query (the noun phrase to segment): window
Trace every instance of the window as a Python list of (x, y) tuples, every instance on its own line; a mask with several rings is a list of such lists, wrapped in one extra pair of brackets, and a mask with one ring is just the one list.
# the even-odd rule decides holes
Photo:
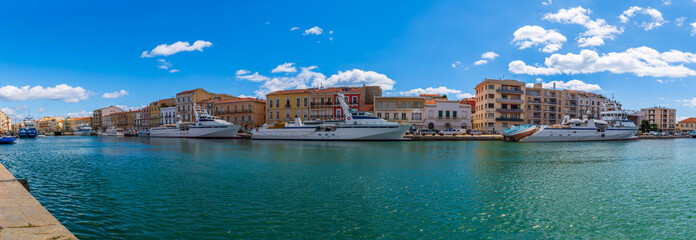
[(247, 122), (250, 123), (252, 122), (252, 116), (248, 116), (247, 118)]
[(381, 113), (377, 113), (377, 117), (380, 118), (382, 117), (382, 114)]
[[(270, 110), (269, 113), (269, 120), (273, 120), (273, 114)], [(228, 118), (229, 120), (229, 117)]]
[(278, 110), (276, 110), (276, 120), (280, 120), (280, 111)]
[(308, 110), (306, 109), (304, 110), (303, 111), (303, 115), (304, 119), (308, 119)]
[(357, 104), (358, 103), (358, 99), (357, 96), (353, 96), (352, 98), (352, 102), (353, 104)]
[(276, 107), (279, 108), (280, 108), (279, 100), (281, 99), (276, 99)]
[(245, 108), (244, 109), (244, 105), (241, 105), (241, 111), (243, 112)]
[(273, 108), (273, 99), (269, 99), (269, 108)]
[(335, 110), (336, 114), (336, 117), (341, 117), (342, 113), (341, 109), (337, 109)]
[(251, 112), (252, 108), (252, 106), (250, 103), (248, 106), (247, 104), (247, 110), (248, 108)]
[(300, 99), (298, 96), (296, 99), (296, 107), (300, 107)]
[(407, 120), (407, 116), (406, 113), (402, 113), (402, 117), (401, 115), (402, 119), (403, 120)]
[(398, 120), (398, 113), (393, 113), (393, 116), (394, 120)]
[[(307, 107), (308, 103), (308, 98), (306, 97), (304, 97), (303, 102), (303, 106), (306, 107)], [(250, 109), (252, 108), (250, 107), (249, 107)]]
[(384, 118), (385, 120), (389, 120), (389, 113), (385, 113), (385, 117)]
[(442, 118), (443, 116), (443, 111), (439, 110), (441, 111), (438, 111), (438, 118)]
[(489, 103), (487, 108), (495, 108), (495, 104), (493, 103)]
[(288, 98), (286, 98), (286, 103), (285, 107), (289, 107), (290, 105), (290, 99)]
[(446, 118), (449, 118), (450, 116), (450, 111), (446, 111), (445, 114)]
[(239, 122), (237, 121), (238, 119), (235, 115), (234, 119), (234, 123), (235, 123)]
[(219, 112), (218, 107), (215, 107), (215, 111), (216, 113)]
[(487, 85), (488, 87), (488, 89), (494, 89), (494, 85)]

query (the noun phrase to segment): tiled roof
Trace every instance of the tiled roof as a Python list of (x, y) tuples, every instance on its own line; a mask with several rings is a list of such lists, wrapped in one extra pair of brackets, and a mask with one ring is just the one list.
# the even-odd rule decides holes
[(437, 94), (421, 94), (418, 96), (425, 97), (440, 97), (443, 95)]
[(231, 99), (218, 101), (214, 102), (217, 104), (225, 103), (244, 102), (256, 102), (265, 103), (266, 101), (261, 99), (249, 97), (246, 97), (244, 98)]
[(181, 92), (176, 95), (181, 94), (193, 92), (202, 88), (198, 88), (196, 89), (190, 90)]
[(696, 117), (691, 117), (689, 118), (688, 118), (679, 122), (680, 124), (683, 123), (696, 123)]
[(287, 94), (304, 93), (312, 92), (313, 91), (317, 89), (295, 89), (293, 90), (283, 90), (277, 91), (267, 94), (268, 95), (272, 95)]
[(424, 102), (426, 103), (424, 104), (436, 104), (436, 101), (434, 100), (429, 100)]
[(323, 93), (331, 93), (350, 92), (360, 92), (362, 89), (362, 87), (329, 87), (331, 88), (322, 89), (318, 89), (312, 93), (318, 94)]

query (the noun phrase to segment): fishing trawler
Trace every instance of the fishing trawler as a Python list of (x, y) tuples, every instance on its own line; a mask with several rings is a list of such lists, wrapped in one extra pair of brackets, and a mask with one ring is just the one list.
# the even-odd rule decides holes
[(242, 126), (222, 120), (217, 117), (209, 115), (205, 109), (194, 104), (194, 124), (182, 124), (179, 116), (177, 116), (177, 122), (176, 126), (168, 126), (151, 128), (149, 132), (149, 137), (172, 138), (240, 138), (236, 135)]
[(548, 142), (571, 141), (597, 141), (620, 140), (626, 140), (637, 139), (636, 132), (638, 129), (632, 121), (628, 120), (629, 113), (621, 109), (620, 105), (615, 102), (608, 102), (603, 104), (602, 110), (600, 113), (600, 119), (588, 119), (589, 112), (580, 119), (570, 119), (569, 115), (564, 116), (561, 124), (538, 127), (538, 130), (529, 136), (518, 141), (522, 142)]
[(18, 136), (19, 138), (30, 139), (37, 138), (38, 136), (38, 132), (36, 128), (36, 124), (33, 118), (31, 117), (26, 117), (25, 119), (24, 117), (23, 125), (24, 125), (18, 132)]
[(300, 118), (296, 117), (294, 123), (288, 123), (280, 122), (274, 125), (265, 125), (252, 132), (252, 139), (277, 140), (378, 140), (404, 140), (403, 136), (410, 127), (410, 125), (401, 125), (368, 115), (353, 115), (345, 101), (343, 93), (338, 93), (338, 100), (346, 117), (341, 121), (325, 122), (321, 122), (314, 124), (306, 124), (302, 122)]

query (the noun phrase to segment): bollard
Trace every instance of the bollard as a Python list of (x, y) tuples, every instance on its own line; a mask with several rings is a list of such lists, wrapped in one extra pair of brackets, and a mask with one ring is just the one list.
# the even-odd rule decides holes
[(27, 179), (17, 179), (18, 182), (22, 184), (27, 191), (30, 192), (30, 189), (29, 184)]

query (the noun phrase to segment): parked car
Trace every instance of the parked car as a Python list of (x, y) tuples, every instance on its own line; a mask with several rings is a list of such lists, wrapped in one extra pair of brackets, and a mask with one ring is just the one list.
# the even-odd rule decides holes
[(468, 134), (473, 135), (481, 135), (482, 133), (480, 131), (476, 130), (470, 130), (469, 129)]
[(437, 130), (427, 129), (418, 129), (415, 134), (416, 135), (429, 135), (436, 136), (434, 135), (438, 134)]
[(454, 136), (459, 135), (465, 135), (467, 134), (467, 130), (465, 129), (446, 129), (442, 131), (440, 131), (440, 135), (450, 135)]

